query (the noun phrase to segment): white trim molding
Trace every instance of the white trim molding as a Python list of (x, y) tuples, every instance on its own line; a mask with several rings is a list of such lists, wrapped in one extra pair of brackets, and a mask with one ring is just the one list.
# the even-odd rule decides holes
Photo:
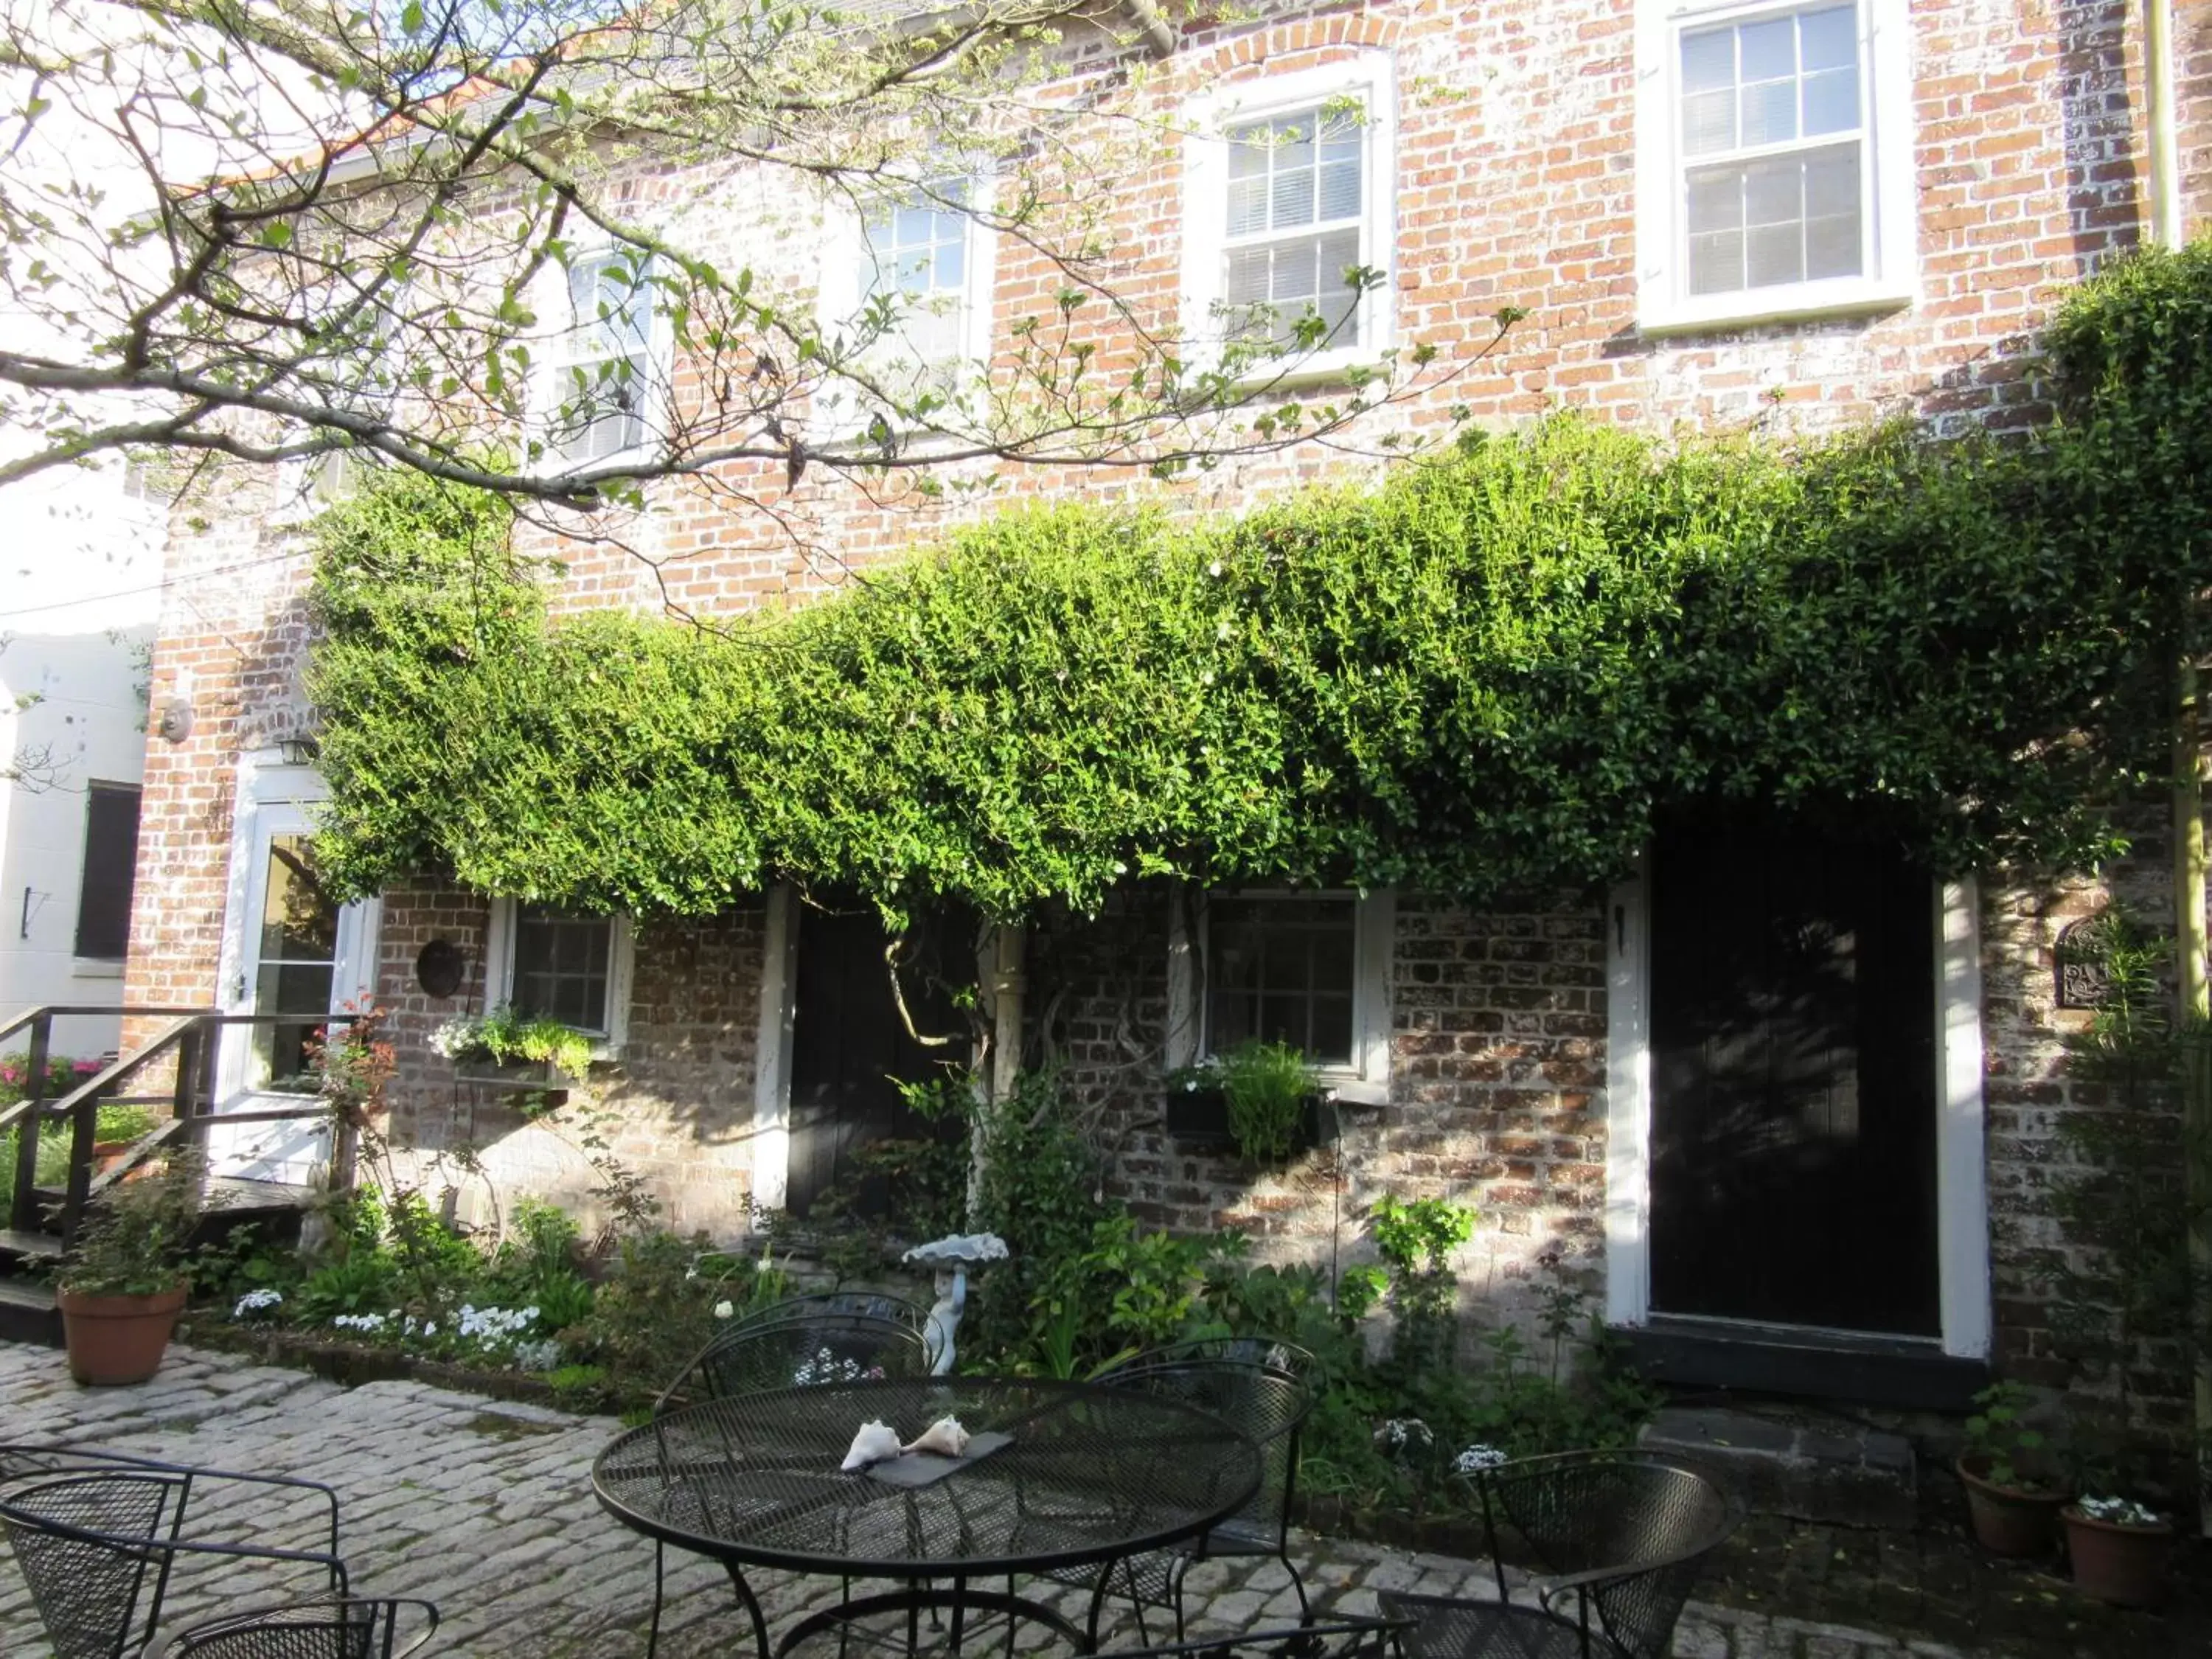
[[(585, 1030), (592, 1038), (594, 1060), (617, 1060), (626, 1039), (630, 1010), (634, 962), (634, 927), (629, 917), (617, 913), (603, 918), (609, 923), (609, 955), (604, 1030)], [(494, 897), (489, 901), (485, 939), (484, 973), (484, 1006), (487, 1011), (511, 1004), (514, 994), (517, 901), (511, 897)]]
[(1918, 298), (1917, 199), (1915, 187), (1911, 23), (1908, 0), (1856, 0), (1862, 120), (1862, 257), (1860, 274), (1697, 295), (1689, 293), (1682, 192), (1680, 38), (1687, 29), (1749, 22), (1823, 9), (1821, 0), (1637, 0), (1636, 212), (1639, 331), (1649, 335), (1752, 326), (1773, 322), (1867, 314), (1908, 307)]
[(1939, 951), (1936, 988), (1938, 1081), (1938, 1242), (1942, 1339), (1947, 1356), (1986, 1358), (1991, 1351), (1992, 1323), (1984, 1081), (1978, 884), (1971, 878), (1942, 884), (1937, 897)]
[(789, 1118), (798, 933), (796, 891), (788, 883), (777, 883), (767, 895), (755, 1070), (753, 1127), (751, 1138), (750, 1197), (756, 1209), (782, 1209), (787, 1200), (790, 1145)]
[(1648, 1315), (1650, 1297), (1649, 1180), (1650, 1112), (1648, 904), (1645, 884), (1640, 878), (1613, 884), (1607, 896), (1605, 934), (1607, 1005), (1607, 1139), (1604, 1225), (1606, 1243), (1606, 1315), (1611, 1325), (1642, 1325)]

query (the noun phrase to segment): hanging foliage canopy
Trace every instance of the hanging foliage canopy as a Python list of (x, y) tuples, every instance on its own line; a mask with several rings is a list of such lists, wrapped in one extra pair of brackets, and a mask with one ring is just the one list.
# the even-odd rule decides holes
[(2113, 848), (2109, 806), (2160, 764), (2180, 599), (2212, 570), (2212, 249), (2141, 256), (2077, 293), (2048, 335), (2061, 417), (2021, 443), (1935, 442), (1904, 426), (1788, 448), (1742, 439), (1670, 447), (1565, 415), (1360, 489), (1316, 490), (1223, 523), (1080, 507), (1011, 512), (827, 600), (707, 629), (656, 616), (546, 613), (544, 571), (511, 556), (503, 505), (398, 477), (321, 520), (313, 677), (331, 794), (321, 846), (333, 878), (355, 892), (431, 869), (483, 890), (641, 915), (711, 913), (779, 877), (870, 895), (893, 915), (941, 895), (1007, 920), (1054, 900), (1088, 911), (1124, 878), (1174, 873), (1212, 882), (1386, 885), (1482, 897), (1583, 884), (1625, 869), (1663, 811), (1727, 800), (1811, 814), (1911, 847), (1933, 869), (2087, 864)]

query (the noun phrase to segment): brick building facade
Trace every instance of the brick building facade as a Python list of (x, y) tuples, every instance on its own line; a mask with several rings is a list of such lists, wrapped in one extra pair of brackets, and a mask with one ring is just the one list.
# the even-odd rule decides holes
[[(1822, 430), (1901, 415), (1942, 434), (2034, 420), (2033, 330), (2062, 290), (2149, 234), (2153, 196), (2141, 10), (2119, 0), (1816, 0), (1767, 7), (1647, 0), (1383, 0), (1338, 6), (1268, 5), (1236, 23), (1193, 20), (1133, 97), (1164, 122), (1322, 102), (1346, 87), (1366, 100), (1364, 254), (1389, 273), (1361, 326), (1464, 362), (1489, 339), (1501, 307), (1528, 316), (1465, 375), (1378, 412), (1376, 428), (1441, 429), (1455, 404), (1497, 426), (1567, 405), (1650, 428)], [(1356, 908), (1341, 1142), (1269, 1177), (1182, 1146), (1159, 1127), (1160, 1081), (1193, 1008), (1188, 896), (1132, 885), (1097, 920), (1042, 919), (1030, 939), (1030, 1052), (1053, 1055), (1098, 1117), (1117, 1187), (1145, 1217), (1175, 1228), (1243, 1227), (1273, 1254), (1355, 1259), (1364, 1205), (1384, 1190), (1474, 1201), (1483, 1224), (1460, 1263), (1469, 1304), (1510, 1316), (1529, 1277), (1561, 1261), (1624, 1326), (1665, 1325), (1650, 1248), (1651, 896), (1638, 880), (1479, 914), (1419, 894)], [(303, 834), (317, 793), (303, 697), (305, 550), (264, 480), (246, 478), (196, 508), (174, 537), (152, 706), (191, 709), (188, 735), (149, 739), (128, 997), (137, 1005), (254, 1003), (273, 837)], [(1927, 1297), (1894, 1349), (1941, 1384), (1866, 1382), (1869, 1394), (1955, 1391), (1989, 1358), (2057, 1382), (2033, 1270), (2036, 1252), (2063, 1247), (2040, 1197), (2069, 1096), (2051, 987), (2056, 929), (2100, 901), (2086, 882), (2054, 894), (1962, 883), (1930, 901), (1928, 1160)], [(708, 921), (639, 921), (599, 975), (622, 998), (596, 1093), (612, 1115), (613, 1149), (661, 1194), (672, 1224), (732, 1237), (793, 1177), (793, 1067), (808, 1020), (807, 914), (775, 893)], [(1232, 510), (1349, 464), (1296, 448), (1173, 485), (1032, 470), (983, 501), (875, 503), (829, 478), (734, 477), (796, 520), (803, 541), (707, 489), (671, 483), (605, 541), (568, 544), (560, 605), (730, 609), (817, 589), (1015, 495), (1154, 492), (1181, 511)], [(468, 1156), (447, 1165), (459, 1187), (584, 1200), (592, 1180), (574, 1123), (527, 1123), (504, 1097), (459, 1083), (427, 1040), (444, 1018), (514, 993), (514, 941), (529, 915), (427, 878), (348, 914), (326, 966), (332, 1004), (363, 997), (394, 1011), (398, 1139)], [(1164, 137), (1131, 167), (1119, 214), (1125, 294), (1165, 321), (1189, 302), (1194, 225), (1222, 211), (1190, 143)], [(2184, 224), (2212, 211), (2212, 0), (2173, 4)], [(979, 302), (997, 338), (1046, 290), (1051, 271), (1000, 248)], [(1686, 1333), (1670, 1360), (1689, 1376), (1771, 1335), (1706, 1324)], [(1779, 154), (1797, 183), (1788, 238), (1766, 237), (1754, 198)], [(434, 939), (459, 946), (466, 976), (448, 998), (422, 989), (416, 958)], [(1758, 86), (1785, 80), (1797, 149), (1748, 125)], [(1858, 125), (1811, 113), (1847, 72)], [(2127, 874), (2147, 915), (2163, 907), (2161, 866)], [(1779, 36), (1745, 32), (1779, 20), (1791, 34), (1786, 75), (1758, 61)], [(1856, 257), (1815, 210), (1848, 199)], [(1334, 991), (1305, 984), (1309, 1019), (1336, 1021)], [(1751, 1322), (1784, 1328), (1820, 1325), (1782, 1310)], [(254, 1059), (236, 1057), (230, 1085), (251, 1089)]]

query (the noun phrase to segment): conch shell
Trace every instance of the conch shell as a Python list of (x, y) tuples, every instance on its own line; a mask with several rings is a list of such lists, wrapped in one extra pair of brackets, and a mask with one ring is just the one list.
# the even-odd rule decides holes
[(902, 1449), (896, 1432), (885, 1423), (877, 1419), (863, 1425), (857, 1432), (841, 1468), (848, 1472), (863, 1468), (871, 1464), (898, 1456)]
[(971, 1437), (955, 1417), (946, 1416), (933, 1424), (921, 1435), (902, 1448), (905, 1452), (929, 1452), (956, 1457), (962, 1455)]

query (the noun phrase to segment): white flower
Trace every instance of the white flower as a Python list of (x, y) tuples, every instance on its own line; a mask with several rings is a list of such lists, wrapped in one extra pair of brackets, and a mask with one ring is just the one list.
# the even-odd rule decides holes
[(1373, 1435), (1374, 1443), (1398, 1451), (1428, 1447), (1433, 1443), (1433, 1435), (1427, 1424), (1417, 1418), (1388, 1419), (1377, 1427)]
[(727, 1319), (732, 1316), (734, 1312), (733, 1303), (726, 1298), (717, 1303), (713, 1310), (714, 1316), (717, 1319)]
[(248, 1291), (239, 1298), (234, 1309), (234, 1319), (242, 1319), (252, 1314), (281, 1305), (283, 1300), (282, 1293), (273, 1288), (263, 1287)]
[(1212, 562), (1208, 568), (1208, 573), (1210, 576), (1218, 579), (1224, 574), (1224, 564), (1218, 560)]
[(482, 1046), (482, 1033), (484, 1023), (479, 1017), (463, 1015), (449, 1018), (433, 1031), (427, 1041), (434, 1052), (449, 1060), (469, 1054)]
[(385, 1315), (372, 1314), (341, 1315), (333, 1317), (331, 1322), (334, 1327), (366, 1333), (374, 1333), (381, 1331), (387, 1322)]
[(1500, 1466), (1510, 1461), (1507, 1453), (1498, 1449), (1486, 1444), (1478, 1443), (1468, 1447), (1460, 1452), (1455, 1459), (1453, 1467), (1456, 1473), (1466, 1474)]
[(517, 1344), (511, 1352), (512, 1361), (518, 1369), (532, 1371), (549, 1371), (559, 1366), (562, 1358), (561, 1346), (556, 1340), (546, 1340)]
[(2155, 1511), (2136, 1501), (2121, 1497), (2101, 1498), (2084, 1496), (2078, 1500), (2076, 1506), (2083, 1515), (2092, 1519), (2114, 1525), (2130, 1527), (2149, 1527), (2158, 1524), (2159, 1518)]

